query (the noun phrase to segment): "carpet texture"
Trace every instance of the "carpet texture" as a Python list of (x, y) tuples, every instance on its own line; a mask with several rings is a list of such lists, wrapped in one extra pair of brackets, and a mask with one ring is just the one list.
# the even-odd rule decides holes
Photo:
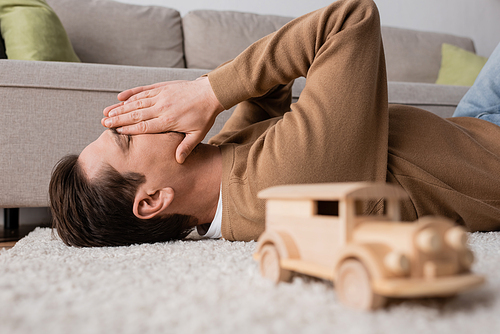
[(289, 333), (405, 333), (500, 333), (500, 232), (470, 234), (470, 242), (477, 259), (473, 271), (486, 275), (487, 283), (479, 289), (447, 299), (404, 300), (394, 301), (385, 309), (371, 313), (348, 310), (338, 303), (332, 284), (302, 276), (295, 277), (292, 283), (275, 286), (260, 276), (257, 264), (251, 259), (256, 242), (230, 242), (223, 240), (193, 240), (113, 248), (74, 248), (66, 246), (46, 228), (38, 228), (9, 250), (0, 251), (0, 333), (93, 333)]

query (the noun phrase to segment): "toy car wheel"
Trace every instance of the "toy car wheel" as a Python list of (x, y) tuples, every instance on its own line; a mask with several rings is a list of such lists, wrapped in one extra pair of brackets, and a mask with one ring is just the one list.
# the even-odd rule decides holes
[(274, 245), (268, 244), (263, 247), (261, 251), (261, 257), (259, 265), (260, 271), (263, 277), (265, 277), (271, 280), (276, 283), (283, 281), (290, 281), (291, 277), (291, 271), (280, 268), (280, 257), (278, 251)]
[(374, 293), (371, 287), (371, 282), (369, 274), (366, 268), (360, 261), (352, 259), (348, 259), (341, 264), (339, 270), (335, 287), (339, 300), (345, 305), (357, 309), (370, 310), (382, 307), (386, 303), (386, 298), (380, 295)]

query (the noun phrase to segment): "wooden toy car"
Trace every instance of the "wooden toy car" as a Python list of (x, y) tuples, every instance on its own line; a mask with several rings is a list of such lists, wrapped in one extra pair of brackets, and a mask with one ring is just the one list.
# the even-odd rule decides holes
[[(291, 280), (292, 271), (333, 281), (340, 301), (349, 306), (360, 309), (375, 309), (384, 305), (388, 297), (406, 298), (413, 297), (450, 296), (477, 286), (484, 282), (484, 278), (470, 273), (473, 255), (467, 244), (467, 236), (464, 229), (443, 217), (425, 217), (413, 222), (400, 222), (400, 201), (408, 197), (404, 190), (394, 185), (374, 183), (332, 183), (328, 184), (291, 185), (268, 188), (259, 193), (259, 197), (266, 199), (266, 231), (260, 236), (254, 258), (259, 261), (261, 274), (275, 282)], [(385, 208), (382, 214), (366, 214), (365, 210), (381, 204)]]

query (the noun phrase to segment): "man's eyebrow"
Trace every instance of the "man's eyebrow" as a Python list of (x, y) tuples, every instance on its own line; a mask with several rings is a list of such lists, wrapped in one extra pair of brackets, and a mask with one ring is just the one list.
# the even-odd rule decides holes
[(117, 144), (124, 153), (127, 149), (128, 148), (127, 145), (125, 136), (119, 134), (116, 130), (117, 129), (110, 129), (110, 130), (114, 137)]

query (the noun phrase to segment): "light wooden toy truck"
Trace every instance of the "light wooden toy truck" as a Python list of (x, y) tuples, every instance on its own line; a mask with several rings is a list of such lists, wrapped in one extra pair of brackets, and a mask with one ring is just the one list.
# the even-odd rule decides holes
[[(266, 199), (266, 229), (259, 239), (254, 258), (259, 261), (261, 274), (275, 282), (291, 280), (292, 271), (333, 281), (340, 301), (350, 307), (368, 310), (382, 307), (388, 298), (433, 297), (451, 296), (482, 284), (485, 278), (470, 273), (473, 255), (467, 244), (467, 236), (465, 230), (448, 219), (440, 217), (425, 217), (413, 222), (400, 222), (400, 201), (408, 197), (404, 190), (393, 185), (374, 183), (333, 183), (325, 184), (278, 186), (261, 191), (258, 197)], [(377, 202), (385, 207), (383, 214), (363, 214), (363, 210)]]

